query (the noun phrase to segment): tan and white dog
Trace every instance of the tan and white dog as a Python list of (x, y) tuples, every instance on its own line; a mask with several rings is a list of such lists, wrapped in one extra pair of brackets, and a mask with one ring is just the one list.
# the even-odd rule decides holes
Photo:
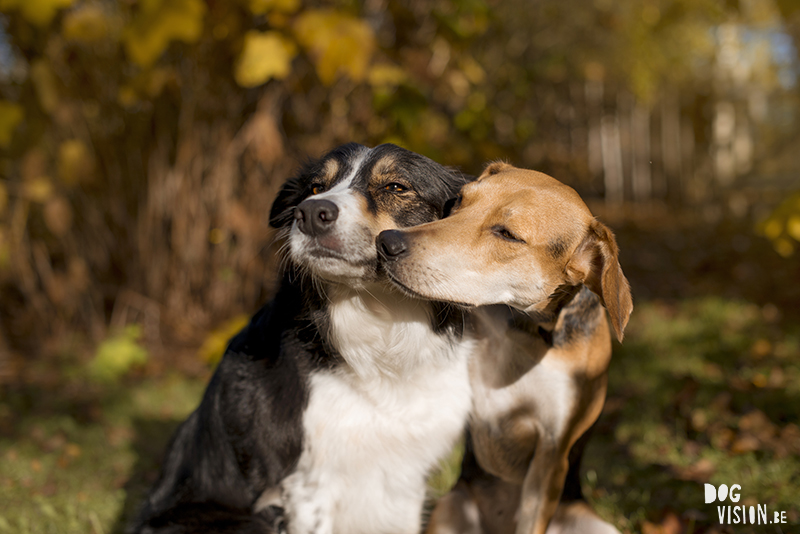
[[(467, 456), (460, 481), (452, 492), (439, 501), (429, 522), (428, 533), (543, 534), (561, 532), (604, 534), (618, 532), (581, 501), (559, 503), (568, 469), (568, 454), (575, 443), (599, 417), (605, 399), (612, 340), (603, 306), (620, 341), (633, 306), (629, 285), (618, 264), (618, 247), (610, 229), (595, 219), (575, 190), (542, 173), (520, 169), (505, 163), (494, 163), (475, 181), (464, 186), (449, 218), (402, 230), (384, 231), (377, 240), (384, 270), (395, 284), (415, 296), (473, 307), (473, 332), (479, 344), (469, 368), (474, 397)], [(464, 468), (476, 459), (478, 470)]]

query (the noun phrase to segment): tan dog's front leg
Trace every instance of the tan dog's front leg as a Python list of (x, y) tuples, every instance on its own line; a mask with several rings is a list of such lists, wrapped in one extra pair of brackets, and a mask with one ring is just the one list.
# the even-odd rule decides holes
[(524, 479), (518, 513), (518, 522), (516, 534), (545, 534), (548, 525), (558, 506), (568, 468), (568, 457), (569, 447), (552, 438), (544, 437), (539, 439), (533, 460)]
[(465, 483), (461, 480), (448, 494), (439, 499), (429, 521), (425, 534), (484, 534), (482, 528), (479, 507)]

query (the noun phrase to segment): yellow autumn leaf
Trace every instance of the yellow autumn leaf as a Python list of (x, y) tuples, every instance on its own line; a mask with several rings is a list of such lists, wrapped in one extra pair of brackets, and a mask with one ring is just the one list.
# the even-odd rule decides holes
[(8, 194), (6, 186), (2, 183), (0, 183), (0, 218), (3, 215), (8, 204)]
[(317, 73), (323, 84), (332, 85), (340, 74), (345, 74), (355, 81), (360, 82), (366, 77), (368, 67), (376, 45), (373, 31), (365, 21), (338, 11), (326, 10), (308, 10), (297, 17), (294, 26), (294, 30), (297, 40), (309, 54), (314, 62)]
[(112, 37), (117, 33), (111, 31), (117, 22), (98, 5), (94, 4), (87, 4), (65, 14), (62, 25), (63, 28), (62, 33), (65, 39), (89, 44), (103, 41), (108, 37)]
[(43, 27), (48, 25), (59, 10), (71, 6), (74, 0), (2, 0), (0, 3), (0, 11), (6, 12), (14, 10), (18, 10), (24, 19), (36, 26)]
[(172, 41), (180, 41), (188, 43), (196, 42), (200, 38), (203, 28), (203, 19), (207, 8), (203, 0), (141, 0), (140, 10), (128, 26), (124, 29), (122, 38), (126, 52), (133, 62), (142, 67), (149, 67), (158, 59)]
[(379, 64), (373, 66), (370, 70), (367, 78), (370, 86), (383, 88), (397, 86), (406, 80), (406, 72), (401, 68), (394, 65)]
[(229, 320), (217, 329), (208, 334), (198, 352), (199, 357), (204, 361), (210, 364), (214, 365), (222, 359), (230, 339), (245, 327), (249, 322), (249, 317), (246, 315), (239, 315)]
[(117, 101), (126, 108), (132, 107), (138, 104), (143, 100), (152, 99), (156, 98), (161, 93), (168, 83), (175, 80), (175, 73), (173, 69), (162, 67), (154, 67), (142, 71), (138, 74), (119, 87), (117, 94)]
[(261, 15), (269, 12), (276, 11), (284, 13), (292, 13), (296, 12), (300, 5), (300, 0), (249, 0), (249, 7), (252, 13), (256, 15)]
[(787, 239), (782, 237), (773, 241), (773, 246), (777, 253), (786, 258), (792, 256), (794, 252), (795, 248), (793, 244)]
[(788, 234), (793, 238), (798, 241), (800, 241), (800, 215), (796, 214), (790, 216), (786, 223), (786, 229)]
[(59, 178), (66, 186), (73, 186), (87, 179), (93, 171), (94, 165), (93, 158), (87, 146), (80, 139), (73, 139), (62, 142), (58, 149), (57, 164)]
[(24, 197), (34, 202), (43, 203), (50, 199), (53, 193), (53, 187), (50, 181), (47, 177), (42, 176), (26, 181), (23, 185), (22, 190)]
[(155, 98), (162, 92), (167, 83), (175, 77), (173, 70), (166, 68), (153, 68), (137, 77), (136, 83), (141, 87), (141, 91), (150, 98)]
[(9, 265), (10, 261), (10, 246), (8, 241), (6, 229), (4, 226), (0, 225), (0, 269), (5, 269)]
[(94, 380), (101, 383), (112, 384), (118, 381), (133, 368), (144, 365), (147, 361), (149, 354), (146, 348), (140, 343), (141, 335), (141, 328), (137, 325), (128, 325), (121, 331), (110, 336), (99, 345), (94, 357), (88, 366), (88, 374)]
[(283, 79), (288, 75), (291, 69), (291, 63), (297, 52), (296, 45), (278, 33), (270, 31), (266, 32), (249, 31), (245, 35), (243, 49), (234, 69), (234, 76), (237, 83), (243, 87), (255, 87), (264, 83), (272, 78)]
[(51, 113), (55, 111), (59, 102), (59, 95), (56, 76), (49, 64), (45, 59), (38, 59), (32, 62), (30, 69), (30, 77), (33, 82), (41, 108), (46, 112)]
[(763, 234), (770, 239), (773, 240), (779, 237), (782, 232), (783, 226), (780, 220), (772, 217), (766, 221), (763, 226)]
[(136, 91), (132, 86), (128, 85), (124, 85), (119, 88), (117, 95), (117, 101), (124, 107), (128, 108), (133, 106), (139, 102), (139, 97)]
[(468, 55), (465, 55), (460, 62), (460, 69), (471, 83), (475, 85), (482, 83), (485, 79), (486, 75), (485, 71), (475, 59)]
[(22, 120), (24, 116), (23, 108), (18, 104), (6, 101), (0, 101), (0, 147), (5, 148), (10, 145), (14, 131)]

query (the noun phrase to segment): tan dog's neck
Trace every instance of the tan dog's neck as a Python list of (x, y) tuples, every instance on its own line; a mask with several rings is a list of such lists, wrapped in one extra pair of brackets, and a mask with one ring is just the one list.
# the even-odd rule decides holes
[(574, 297), (581, 289), (581, 285), (565, 285), (558, 286), (550, 296), (543, 308), (540, 304), (536, 304), (525, 309), (521, 310), (529, 320), (548, 331), (552, 332), (555, 328), (562, 310), (571, 302)]

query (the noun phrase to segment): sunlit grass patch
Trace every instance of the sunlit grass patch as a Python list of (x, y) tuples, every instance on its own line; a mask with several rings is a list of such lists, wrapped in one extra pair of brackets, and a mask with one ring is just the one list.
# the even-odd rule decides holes
[[(88, 404), (84, 412), (69, 406), (76, 400), (63, 397), (64, 414), (53, 410), (53, 397), (64, 396), (73, 385), (54, 391), (39, 391), (38, 395), (51, 397), (47, 407), (40, 407), (35, 399), (20, 399), (21, 394), (12, 394), (3, 401), (14, 409), (24, 406), (31, 411), (26, 416), (18, 412), (11, 436), (0, 438), (0, 532), (72, 534), (121, 532), (124, 525), (123, 516), (129, 516), (141, 495), (152, 481), (163, 447), (176, 424), (197, 405), (204, 385), (202, 381), (172, 376), (116, 388), (95, 390), (98, 399), (80, 399)], [(142, 438), (142, 428), (157, 425), (161, 432)]]
[(461, 463), (464, 453), (464, 443), (462, 439), (456, 446), (450, 454), (446, 458), (441, 461), (439, 466), (431, 475), (428, 480), (429, 494), (434, 498), (438, 498), (445, 494), (454, 486), (458, 479), (460, 472)]
[[(703, 484), (741, 484), (741, 504), (768, 504), (770, 510), (784, 510), (793, 524), (800, 519), (796, 490), (800, 485), (800, 389), (798, 329), (780, 323), (773, 311), (744, 302), (709, 297), (676, 304), (638, 303), (623, 345), (616, 345), (609, 378), (609, 400), (584, 462), (591, 475), (585, 486), (601, 513), (625, 531), (634, 532), (665, 528), (668, 521), (697, 533), (721, 531), (715, 504), (704, 504)], [(764, 526), (736, 525), (736, 532), (765, 532)]]
[[(791, 533), (800, 518), (796, 494), (800, 484), (800, 331), (777, 320), (772, 312), (744, 302), (707, 298), (676, 304), (638, 302), (624, 343), (616, 346), (609, 377), (609, 399), (584, 458), (584, 490), (600, 514), (626, 532), (720, 533), (715, 504), (704, 505), (702, 484), (741, 484), (742, 504), (767, 504), (770, 510), (784, 510), (792, 523), (782, 530)], [(205, 385), (204, 380), (169, 374), (155, 378), (128, 377), (118, 386), (84, 383), (80, 370), (67, 370), (59, 387), (3, 392), (0, 403), (0, 533), (120, 533), (156, 476), (166, 443), (179, 422), (197, 405)], [(456, 481), (462, 450), (458, 448), (429, 482), (432, 496), (441, 495)], [(736, 525), (735, 533), (766, 532), (762, 527)]]

